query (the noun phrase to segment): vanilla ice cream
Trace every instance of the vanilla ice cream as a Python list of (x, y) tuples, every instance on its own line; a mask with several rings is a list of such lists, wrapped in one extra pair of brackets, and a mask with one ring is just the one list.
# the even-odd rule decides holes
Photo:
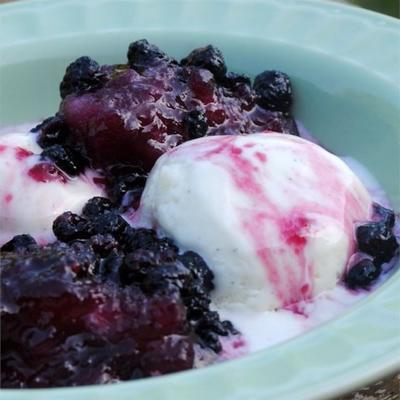
[(54, 239), (52, 232), (52, 224), (55, 218), (67, 210), (74, 212), (80, 212), (86, 201), (92, 197), (104, 195), (103, 189), (94, 182), (98, 176), (95, 172), (90, 171), (73, 178), (67, 176), (50, 164), (42, 163), (38, 155), (41, 151), (32, 133), (9, 133), (0, 136), (0, 245), (9, 240), (15, 235), (26, 233), (30, 234), (40, 242), (46, 242)]
[(258, 310), (269, 310), (286, 307), (299, 301), (310, 299), (336, 285), (344, 271), (349, 257), (354, 250), (354, 223), (369, 219), (371, 210), (371, 198), (362, 183), (342, 160), (315, 144), (294, 136), (271, 133), (263, 133), (244, 136), (214, 136), (188, 142), (163, 155), (157, 162), (150, 175), (143, 195), (139, 214), (142, 221), (148, 221), (163, 233), (173, 238), (181, 248), (194, 250), (204, 258), (215, 274), (214, 304), (218, 307), (243, 307)]

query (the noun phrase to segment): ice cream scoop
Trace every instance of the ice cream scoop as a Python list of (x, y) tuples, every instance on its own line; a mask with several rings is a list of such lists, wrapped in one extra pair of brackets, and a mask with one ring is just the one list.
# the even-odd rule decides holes
[(40, 158), (38, 154), (42, 149), (37, 145), (34, 134), (18, 133), (10, 133), (0, 136), (0, 245), (11, 239), (14, 235), (26, 233), (30, 234), (40, 242), (47, 242), (54, 238), (52, 231), (53, 220), (60, 214), (67, 210), (74, 212), (80, 212), (86, 201), (92, 197), (104, 195), (103, 189), (95, 183), (95, 178), (99, 176), (92, 170), (73, 178), (66, 175), (53, 164)]
[(354, 223), (370, 218), (371, 198), (361, 182), (343, 161), (319, 146), (295, 136), (273, 133), (262, 133), (243, 136), (214, 136), (191, 141), (177, 147), (160, 158), (149, 176), (139, 211), (140, 218), (150, 223), (175, 240), (182, 249), (189, 248), (199, 253), (211, 267), (215, 275), (214, 303), (218, 306), (236, 306), (262, 310), (281, 308), (312, 297), (335, 286), (346, 268), (347, 261), (354, 250)]

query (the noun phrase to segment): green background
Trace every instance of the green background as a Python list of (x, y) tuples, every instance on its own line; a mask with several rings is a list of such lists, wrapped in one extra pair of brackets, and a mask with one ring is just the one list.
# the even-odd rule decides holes
[(396, 0), (353, 0), (348, 2), (371, 10), (379, 12), (399, 18), (400, 16), (400, 1)]

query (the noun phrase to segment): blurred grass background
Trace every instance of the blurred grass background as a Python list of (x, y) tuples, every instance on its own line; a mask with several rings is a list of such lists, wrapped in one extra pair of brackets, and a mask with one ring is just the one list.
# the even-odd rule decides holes
[[(334, 0), (336, 1), (340, 1), (345, 3), (349, 3), (368, 9), (375, 11), (395, 17), (400, 19), (400, 0)], [(333, 0), (328, 0), (331, 1)]]

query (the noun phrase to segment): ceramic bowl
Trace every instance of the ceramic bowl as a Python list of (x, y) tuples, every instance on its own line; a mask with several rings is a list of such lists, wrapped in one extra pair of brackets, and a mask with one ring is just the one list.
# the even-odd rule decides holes
[[(90, 55), (102, 63), (117, 63), (125, 60), (128, 43), (145, 37), (179, 59), (195, 47), (211, 43), (221, 48), (230, 69), (253, 76), (264, 69), (280, 69), (292, 76), (296, 97), (295, 116), (326, 146), (337, 154), (353, 156), (367, 166), (384, 187), (396, 209), (400, 209), (400, 120), (400, 51), (400, 23), (394, 19), (358, 9), (325, 1), (307, 0), (30, 0), (0, 5), (0, 124), (5, 125), (38, 120), (55, 112), (59, 101), (58, 85), (67, 64), (80, 55)], [(338, 318), (299, 337), (243, 358), (198, 370), (161, 377), (103, 386), (36, 390), (2, 390), (2, 400), (138, 400), (271, 399), (290, 400), (330, 398), (395, 370), (400, 359), (399, 330), (400, 274), (396, 273), (380, 288)]]

